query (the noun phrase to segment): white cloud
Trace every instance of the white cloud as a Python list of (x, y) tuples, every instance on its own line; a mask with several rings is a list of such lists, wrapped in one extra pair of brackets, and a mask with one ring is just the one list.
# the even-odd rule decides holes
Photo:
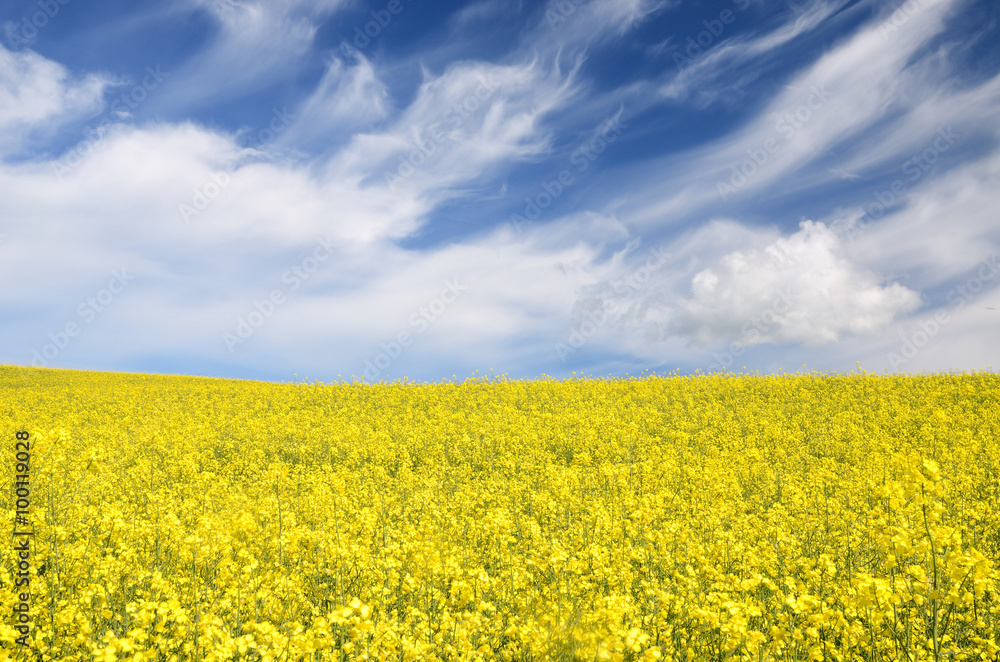
[(29, 50), (13, 52), (0, 45), (0, 154), (9, 154), (21, 148), (31, 136), (40, 132), (52, 133), (62, 124), (92, 115), (102, 110), (104, 90), (112, 83), (109, 79), (96, 75), (90, 75), (75, 81), (66, 68)]
[(325, 150), (341, 145), (349, 139), (352, 133), (372, 126), (387, 116), (391, 102), (386, 87), (378, 78), (370, 62), (358, 53), (353, 64), (348, 64), (344, 59), (332, 58), (318, 86), (297, 112), (293, 127), (278, 138), (279, 144), (296, 146), (312, 152)]
[(165, 108), (181, 113), (263, 89), (289, 76), (311, 51), (319, 21), (347, 4), (344, 0), (189, 0), (190, 5), (208, 11), (217, 21), (218, 31), (203, 50), (175, 72), (171, 72), (171, 93), (148, 102), (151, 108), (160, 111)]
[[(1000, 251), (1000, 226), (997, 222), (996, 211), (1000, 206), (1000, 152), (994, 151), (978, 159), (972, 160), (938, 177), (914, 187), (908, 176), (900, 179), (912, 188), (891, 202), (899, 208), (881, 218), (864, 217), (857, 213), (832, 220), (849, 245), (850, 251), (863, 261), (878, 260), (886, 269), (901, 271), (920, 267), (921, 288), (943, 287), (976, 265), (984, 256)], [(867, 203), (878, 203), (877, 193), (884, 200), (891, 200), (889, 186), (875, 188)], [(962, 139), (975, 140), (970, 134)]]
[[(20, 362), (75, 313), (75, 305), (124, 265), (137, 275), (127, 292), (56, 364), (98, 366), (156, 355), (288, 373), (308, 362), (318, 371), (360, 369), (382, 344), (411, 329), (410, 313), (438, 295), (446, 279), (456, 279), (469, 288), (391, 368), (395, 375), (416, 365), (519, 364), (536, 373), (547, 355), (559, 367), (553, 348), (609, 300), (615, 305), (607, 321), (589, 339), (594, 348), (647, 361), (690, 360), (694, 346), (735, 340), (764, 352), (822, 346), (832, 354), (854, 351), (885, 355), (886, 341), (872, 336), (916, 321), (921, 291), (946, 282), (980, 245), (999, 246), (991, 211), (1000, 183), (995, 155), (938, 179), (929, 176), (904, 199), (908, 206), (874, 225), (850, 252), (823, 223), (806, 223), (790, 235), (736, 221), (705, 222), (718, 198), (716, 181), (775, 133), (775, 122), (824, 84), (830, 98), (742, 191), (778, 196), (817, 178), (811, 168), (821, 155), (886, 122), (885, 140), (865, 141), (839, 164), (864, 169), (914, 145), (905, 135), (945, 119), (967, 121), (972, 130), (994, 137), (998, 78), (954, 95), (917, 93), (940, 85), (949, 68), (913, 58), (941, 29), (949, 4), (932, 1), (887, 40), (872, 24), (805, 69), (740, 131), (691, 152), (607, 173), (590, 209), (529, 226), (519, 235), (508, 226), (444, 246), (410, 250), (396, 242), (414, 237), (443, 202), (459, 197), (517, 162), (543, 159), (557, 144), (547, 120), (558, 111), (583, 115), (616, 95), (588, 90), (579, 68), (561, 71), (558, 64), (597, 40), (619, 36), (671, 2), (594, 0), (554, 30), (544, 23), (503, 65), (464, 60), (426, 76), (407, 105), (397, 109), (379, 70), (363, 56), (330, 60), (325, 75), (275, 141), (252, 150), (241, 148), (236, 136), (189, 123), (114, 127), (60, 183), (48, 162), (0, 163), (1, 281), (20, 284), (0, 292), (0, 305), (18, 312), (0, 333), (9, 360)], [(318, 1), (208, 4), (221, 27), (205, 58), (172, 76), (178, 106), (211, 101), (221, 80), (223, 96), (265, 86), (310, 49), (318, 18), (343, 4)], [(24, 127), (92, 112), (107, 84), (95, 78), (72, 83), (61, 66), (27, 52), (8, 56), (25, 71), (0, 107), (0, 127), (24, 136)], [(753, 42), (729, 44), (747, 54), (763, 54), (814, 28), (841, 4), (816, 2), (797, 20)], [(282, 288), (288, 300), (232, 355), (220, 338), (275, 288)], [(698, 221), (697, 230), (663, 239), (669, 260), (652, 268), (631, 227), (653, 237), (678, 220)], [(335, 246), (334, 253), (293, 293), (281, 276), (308, 258), (320, 238)], [(938, 272), (906, 287), (876, 274), (916, 265)], [(210, 203), (185, 225), (178, 209), (199, 195)], [(967, 327), (987, 334), (989, 318), (978, 316)], [(312, 155), (293, 162), (279, 159), (298, 147)], [(628, 202), (607, 213), (608, 191)], [(948, 337), (965, 338), (965, 321), (948, 328)], [(536, 45), (541, 54), (531, 62), (519, 56)], [(399, 179), (390, 189), (386, 172)]]
[[(727, 223), (712, 223), (685, 238), (680, 238), (662, 249), (674, 257), (668, 265), (657, 265), (655, 269), (636, 263), (616, 265), (596, 284), (586, 289), (577, 306), (577, 321), (602, 309), (610, 312), (607, 341), (620, 342), (620, 337), (629, 337), (631, 345), (647, 345), (638, 352), (648, 355), (659, 340), (681, 339), (704, 347), (720, 341), (737, 341), (746, 346), (764, 343), (818, 346), (838, 341), (845, 336), (873, 334), (885, 329), (894, 319), (919, 307), (919, 294), (897, 283), (883, 284), (879, 276), (848, 258), (837, 236), (823, 224), (805, 221), (798, 232), (786, 237), (776, 237), (769, 231), (752, 230)], [(727, 250), (714, 240), (724, 235), (730, 243), (746, 247), (740, 250)]]
[(699, 54), (700, 48), (695, 35), (690, 36), (696, 48), (682, 38), (673, 49), (672, 57), (680, 69), (659, 91), (663, 97), (675, 100), (684, 100), (693, 97), (693, 103), (699, 107), (705, 107), (721, 99), (735, 103), (738, 96), (734, 91), (734, 75), (738, 78), (745, 75), (739, 72), (758, 66), (762, 57), (773, 57), (778, 49), (800, 36), (809, 33), (843, 8), (847, 0), (818, 0), (804, 9), (796, 9), (793, 17), (766, 34), (749, 38), (727, 36), (728, 25), (746, 21), (742, 13), (751, 5), (735, 4), (729, 11), (733, 17), (730, 23), (724, 23), (716, 16), (709, 17), (720, 34), (706, 33), (721, 41), (704, 54)]
[[(593, 0), (581, 9), (581, 13), (585, 14), (582, 21), (587, 24), (591, 34), (608, 33), (617, 36), (622, 36), (652, 15), (669, 9), (680, 4), (678, 0)], [(563, 4), (558, 2), (550, 3), (550, 11), (558, 11)], [(583, 30), (582, 24), (578, 29)]]
[[(761, 197), (778, 198), (811, 192), (864, 168), (902, 163), (938, 130), (953, 123), (958, 131), (974, 131), (995, 137), (1000, 105), (1000, 75), (957, 90), (955, 65), (945, 53), (925, 48), (943, 29), (959, 0), (926, 0), (899, 30), (885, 33), (881, 22), (886, 16), (877, 17), (803, 69), (742, 127), (709, 143), (661, 157), (621, 176), (622, 181), (631, 181), (631, 196), (617, 211), (646, 230), (685, 220), (694, 220), (721, 203), (733, 204)], [(665, 179), (673, 184), (664, 192)]]
[[(407, 251), (393, 242), (413, 234), (446, 191), (486, 170), (546, 152), (549, 139), (540, 122), (547, 113), (573, 99), (572, 75), (547, 70), (537, 62), (503, 67), (472, 62), (458, 65), (426, 81), (411, 104), (395, 116), (384, 131), (365, 134), (334, 155), (327, 168), (276, 161), (277, 143), (242, 149), (235, 137), (190, 123), (114, 127), (59, 181), (50, 162), (0, 163), (1, 228), (5, 235), (0, 281), (22, 284), (0, 292), (0, 304), (6, 309), (48, 311), (11, 321), (0, 337), (11, 361), (24, 362), (67, 322), (77, 320), (77, 304), (102, 286), (112, 269), (128, 268), (136, 277), (127, 290), (53, 365), (95, 366), (114, 355), (118, 364), (156, 355), (279, 371), (300, 359), (308, 346), (327, 368), (362, 364), (367, 352), (409, 325), (407, 316), (450, 277), (469, 283), (469, 294), (423, 336), (408, 361), (448, 351), (500, 359), (504, 351), (524, 352), (534, 341), (511, 341), (558, 328), (574, 291), (582, 285), (595, 251), (585, 242), (557, 240), (551, 229), (516, 238), (509, 231), (430, 251)], [(389, 106), (369, 65), (362, 60), (352, 68), (333, 69), (286, 134), (303, 141), (319, 115), (339, 107), (335, 88)], [(387, 160), (405, 153), (437, 122), (448, 137), (420, 171), (391, 193), (381, 176)], [(275, 288), (284, 289), (288, 301), (238, 353), (229, 353), (221, 337)], [(293, 291), (281, 276), (308, 257), (321, 238), (336, 249), (300, 290)], [(178, 206), (194, 206), (196, 194), (209, 203), (185, 223)], [(353, 120), (345, 106), (345, 115), (331, 120), (329, 131)], [(318, 351), (336, 337), (336, 350)]]
[[(763, 187), (814, 160), (836, 145), (849, 140), (894, 113), (907, 113), (920, 104), (918, 95), (911, 94), (910, 90), (923, 89), (929, 82), (910, 60), (916, 52), (942, 30), (946, 17), (956, 2), (948, 0), (925, 0), (919, 13), (903, 28), (886, 39), (877, 23), (872, 23), (841, 46), (830, 51), (790, 84), (785, 92), (777, 96), (745, 138), (750, 148), (770, 137), (783, 141), (780, 150), (750, 183), (749, 188)], [(775, 130), (780, 119), (797, 112), (818, 88), (828, 98), (798, 126), (789, 120), (792, 132)]]
[(356, 135), (351, 144), (330, 162), (330, 177), (375, 175), (383, 185), (391, 181), (393, 190), (424, 198), (450, 194), (448, 189), (476, 178), (488, 169), (499, 165), (538, 157), (548, 152), (551, 137), (541, 122), (549, 113), (570, 103), (578, 92), (575, 82), (576, 69), (563, 74), (556, 67), (548, 71), (536, 60), (525, 64), (502, 66), (473, 62), (462, 63), (451, 67), (438, 77), (431, 77), (421, 85), (414, 100), (382, 131)]
[(845, 334), (871, 334), (882, 330), (897, 316), (914, 311), (920, 304), (920, 294), (896, 283), (883, 286), (878, 275), (859, 267), (847, 258), (836, 235), (823, 224), (805, 221), (798, 232), (786, 238), (781, 238), (761, 251), (738, 251), (724, 255), (717, 265), (699, 272), (691, 281), (691, 297), (677, 301), (677, 317), (671, 328), (672, 333), (690, 337), (703, 345), (722, 339), (741, 339), (743, 345), (800, 343), (811, 347), (836, 341)]
[(525, 38), (526, 49), (549, 55), (564, 51), (575, 54), (591, 45), (622, 37), (654, 14), (666, 11), (680, 4), (677, 0), (591, 0), (582, 3), (571, 0), (550, 0), (545, 6), (538, 24)]

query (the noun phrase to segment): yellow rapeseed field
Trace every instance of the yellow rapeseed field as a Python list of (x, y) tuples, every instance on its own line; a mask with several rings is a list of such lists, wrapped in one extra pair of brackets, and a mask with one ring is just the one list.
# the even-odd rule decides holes
[(16, 542), (0, 546), (0, 659), (51, 660), (682, 660), (996, 660), (1000, 649), (1000, 377), (989, 373), (888, 376), (871, 374), (729, 375), (518, 381), (490, 377), (438, 384), (292, 384), (0, 367), (5, 530), (15, 532), (15, 434), (25, 430), (30, 436), (30, 635), (19, 644)]

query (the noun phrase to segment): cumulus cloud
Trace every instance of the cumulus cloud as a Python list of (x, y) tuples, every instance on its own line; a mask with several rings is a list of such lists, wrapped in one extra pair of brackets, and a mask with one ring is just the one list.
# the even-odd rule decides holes
[[(804, 221), (797, 232), (762, 245), (763, 232), (745, 231), (744, 245), (757, 246), (712, 257), (713, 245), (703, 237), (678, 241), (649, 255), (669, 254), (683, 259), (609, 262), (609, 273), (587, 289), (576, 306), (576, 319), (609, 317), (606, 329), (651, 343), (669, 339), (681, 339), (705, 347), (715, 342), (739, 340), (744, 346), (767, 343), (776, 345), (799, 344), (810, 347), (836, 342), (846, 336), (878, 333), (897, 318), (918, 308), (921, 302), (920, 294), (895, 282), (886, 283), (875, 273), (855, 263), (846, 254), (837, 235), (822, 223)], [(719, 226), (696, 233), (712, 235), (719, 230)]]
[(691, 281), (691, 296), (678, 301), (676, 321), (670, 331), (706, 345), (716, 340), (746, 337), (743, 344), (773, 343), (777, 344), (800, 343), (807, 346), (817, 346), (836, 341), (845, 334), (871, 334), (884, 329), (896, 316), (913, 311), (921, 304), (919, 294), (897, 283), (882, 284), (878, 275), (857, 266), (846, 257), (837, 236), (822, 223), (804, 221), (796, 234), (778, 240), (761, 251), (739, 251), (724, 255), (717, 265), (700, 271)]

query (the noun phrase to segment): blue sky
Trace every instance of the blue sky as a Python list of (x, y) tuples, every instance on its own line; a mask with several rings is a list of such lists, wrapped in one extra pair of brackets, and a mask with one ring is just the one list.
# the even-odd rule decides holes
[(322, 0), (7, 0), (0, 13), (0, 363), (281, 380), (349, 378), (439, 380), (492, 371), (520, 378), (726, 370), (895, 371), (981, 370), (1000, 364), (1000, 31), (1000, 5), (990, 0), (911, 0), (907, 2), (603, 0), (437, 2)]

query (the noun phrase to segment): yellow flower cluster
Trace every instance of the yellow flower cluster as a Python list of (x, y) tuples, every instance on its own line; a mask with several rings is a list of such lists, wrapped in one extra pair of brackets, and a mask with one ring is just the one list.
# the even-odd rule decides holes
[[(32, 446), (31, 633), (27, 647), (19, 646), (11, 618), (17, 560), (11, 543), (0, 547), (0, 659), (133, 661), (310, 660), (584, 660), (588, 661), (829, 660), (996, 660), (1000, 649), (1000, 377), (988, 373), (887, 376), (870, 374), (730, 375), (518, 381), (500, 377), (434, 384), (280, 384), (180, 377), (0, 368), (0, 420), (12, 450), (15, 430), (29, 430)], [(9, 498), (2, 508), (6, 530), (15, 530), (15, 506)]]

